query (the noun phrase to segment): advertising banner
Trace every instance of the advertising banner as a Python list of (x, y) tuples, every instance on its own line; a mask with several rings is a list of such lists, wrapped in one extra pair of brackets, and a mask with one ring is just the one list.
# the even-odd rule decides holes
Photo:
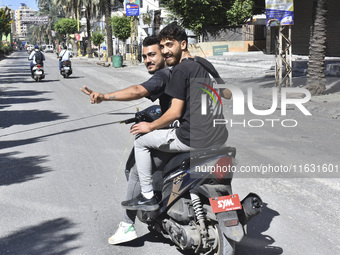
[(293, 25), (294, 23), (294, 5), (293, 0), (266, 0), (266, 26), (276, 26)]
[(126, 7), (126, 16), (139, 16), (139, 12), (140, 2), (139, 0), (127, 0), (125, 1)]
[(45, 25), (49, 24), (49, 17), (47, 16), (23, 16), (21, 20), (21, 23), (24, 24), (32, 24), (41, 25)]

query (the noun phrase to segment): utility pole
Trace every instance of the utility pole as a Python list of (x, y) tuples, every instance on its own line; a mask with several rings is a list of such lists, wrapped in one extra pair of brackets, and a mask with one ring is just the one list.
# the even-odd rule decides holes
[[(271, 26), (278, 27), (278, 35), (276, 38), (276, 55), (275, 82), (275, 86), (279, 87), (279, 92), (284, 82), (286, 82), (285, 86), (292, 86), (292, 51), (291, 32), (291, 28), (294, 23), (294, 0), (280, 0), (274, 1), (270, 0), (266, 0), (266, 26), (270, 28)], [(285, 74), (283, 78), (283, 70), (282, 66), (283, 62), (285, 66)], [(288, 30), (288, 35), (284, 32)]]
[[(277, 40), (276, 58), (275, 79), (275, 85), (280, 88), (278, 89), (280, 90), (283, 84), (284, 84), (284, 82), (286, 87), (291, 86), (293, 85), (292, 76), (292, 54), (291, 31), (291, 26), (279, 26), (279, 34)], [(283, 75), (283, 63), (285, 68), (285, 74), (283, 78)], [(285, 33), (288, 29), (288, 35)]]
[(138, 32), (137, 21), (138, 23), (137, 18), (139, 15), (140, 2), (139, 0), (135, 0), (134, 3), (126, 3), (126, 9), (125, 7), (126, 12), (126, 16), (130, 16), (131, 17), (130, 22), (131, 29), (130, 40), (131, 46), (130, 44), (131, 52), (131, 65), (136, 65), (138, 60), (138, 51), (137, 44), (138, 46), (137, 38)]
[[(77, 6), (77, 25), (78, 33), (80, 36), (80, 32), (79, 17), (80, 13), (79, 8), (79, 6)], [(80, 40), (78, 40), (78, 56), (81, 57), (80, 42)], [(79, 36), (78, 39), (80, 39)]]

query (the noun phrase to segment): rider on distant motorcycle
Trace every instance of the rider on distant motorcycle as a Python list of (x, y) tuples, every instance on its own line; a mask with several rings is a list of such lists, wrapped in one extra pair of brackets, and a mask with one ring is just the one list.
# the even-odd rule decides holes
[(59, 70), (61, 70), (61, 66), (63, 61), (71, 60), (70, 59), (71, 52), (67, 49), (67, 47), (65, 45), (60, 47), (62, 48), (60, 49), (62, 49), (60, 53), (59, 54)]
[(32, 77), (33, 77), (33, 67), (38, 64), (41, 64), (39, 65), (43, 66), (43, 61), (45, 61), (45, 56), (41, 50), (40, 50), (38, 45), (36, 45), (35, 44), (34, 49), (31, 53), (28, 59), (29, 60), (31, 60), (30, 64), (30, 68)]

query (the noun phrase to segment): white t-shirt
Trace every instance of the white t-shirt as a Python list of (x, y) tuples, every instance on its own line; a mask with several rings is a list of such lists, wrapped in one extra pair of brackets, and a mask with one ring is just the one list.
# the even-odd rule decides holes
[(65, 61), (70, 59), (70, 51), (67, 49), (65, 49), (61, 51), (59, 55), (59, 57), (62, 57), (61, 61)]

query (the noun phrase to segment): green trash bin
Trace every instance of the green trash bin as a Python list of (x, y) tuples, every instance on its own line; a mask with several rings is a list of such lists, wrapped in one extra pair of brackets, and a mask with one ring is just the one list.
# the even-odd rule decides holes
[(123, 57), (120, 55), (113, 55), (112, 58), (112, 66), (116, 68), (118, 68), (122, 67)]

